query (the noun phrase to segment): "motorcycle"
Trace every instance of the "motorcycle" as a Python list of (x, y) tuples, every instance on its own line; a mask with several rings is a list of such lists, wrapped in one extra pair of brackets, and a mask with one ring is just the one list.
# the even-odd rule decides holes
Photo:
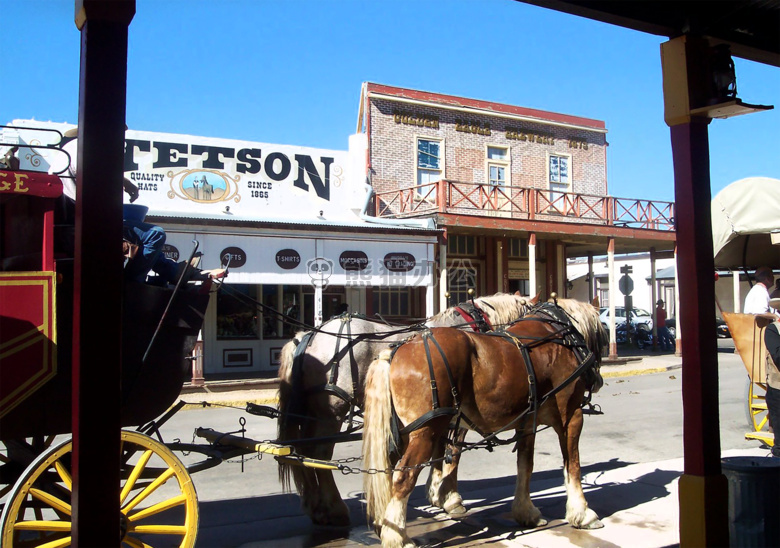
[(616, 342), (619, 344), (635, 344), (637, 348), (641, 350), (647, 347), (651, 347), (653, 343), (653, 339), (652, 330), (647, 323), (636, 323), (628, 321), (616, 326)]

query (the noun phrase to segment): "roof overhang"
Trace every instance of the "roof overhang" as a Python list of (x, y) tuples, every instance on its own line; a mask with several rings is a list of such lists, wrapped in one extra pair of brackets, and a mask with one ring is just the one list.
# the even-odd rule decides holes
[(526, 3), (647, 33), (673, 38), (686, 34), (700, 36), (708, 40), (712, 45), (726, 43), (730, 45), (732, 55), (749, 60), (780, 67), (780, 0), (721, 0), (714, 2), (690, 0), (677, 1), (659, 0), (628, 1), (622, 0), (590, 0), (586, 2), (566, 0), (518, 0)]

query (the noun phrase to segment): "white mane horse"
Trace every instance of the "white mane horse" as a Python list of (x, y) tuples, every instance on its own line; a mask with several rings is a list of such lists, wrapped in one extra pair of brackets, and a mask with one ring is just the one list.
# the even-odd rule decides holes
[[(447, 309), (416, 328), (394, 326), (364, 317), (347, 314), (330, 320), (316, 330), (299, 333), (283, 347), (280, 370), (278, 442), (295, 445), (296, 453), (315, 459), (328, 460), (332, 458), (335, 442), (331, 439), (341, 432), (343, 424), (362, 412), (366, 374), (369, 365), (381, 351), (409, 337), (423, 327), (458, 327), (469, 330), (488, 331), (509, 323), (521, 317), (533, 303), (519, 294), (499, 294), (477, 298)], [(330, 470), (292, 466), (280, 461), (280, 479), (285, 487), (289, 487), (291, 474), (302, 501), (302, 507), (316, 525), (345, 526), (349, 524), (348, 510), (341, 497)], [(428, 497), (431, 504), (453, 514), (465, 512), (456, 487), (456, 461), (451, 465), (440, 465), (432, 468), (428, 483)], [(327, 438), (310, 443), (296, 444), (296, 440), (314, 439)]]

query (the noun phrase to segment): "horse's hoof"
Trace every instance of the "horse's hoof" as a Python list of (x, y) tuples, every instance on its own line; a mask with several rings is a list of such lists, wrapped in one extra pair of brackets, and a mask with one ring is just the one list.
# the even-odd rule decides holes
[(518, 521), (519, 525), (520, 525), (521, 529), (532, 529), (545, 526), (548, 524), (548, 520), (542, 516), (539, 516), (537, 519), (529, 521)]
[(449, 516), (456, 517), (463, 517), (467, 512), (467, 510), (460, 501), (444, 508), (444, 510)]
[(586, 524), (584, 524), (578, 527), (580, 529), (588, 530), (592, 530), (599, 529), (604, 527), (604, 524), (598, 519), (596, 519)]
[(581, 520), (574, 520), (570, 522), (572, 526), (578, 529), (591, 530), (603, 528), (604, 524), (600, 521), (597, 514), (592, 510), (588, 508), (585, 513), (585, 514)]

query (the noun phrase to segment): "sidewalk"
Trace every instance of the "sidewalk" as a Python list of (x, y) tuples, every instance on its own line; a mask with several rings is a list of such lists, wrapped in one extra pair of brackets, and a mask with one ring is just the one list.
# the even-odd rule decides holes
[[(266, 376), (262, 378), (254, 378), (206, 381), (202, 386), (196, 386), (189, 383), (184, 383), (180, 398), (189, 404), (185, 408), (202, 407), (203, 403), (218, 403), (222, 405), (230, 405), (241, 406), (248, 402), (259, 404), (271, 404), (276, 402), (278, 386), (278, 378), (274, 376)], [(616, 360), (602, 359), (601, 374), (605, 378), (657, 373), (681, 367), (682, 358), (672, 353), (664, 353), (645, 350), (618, 348), (619, 356)]]

